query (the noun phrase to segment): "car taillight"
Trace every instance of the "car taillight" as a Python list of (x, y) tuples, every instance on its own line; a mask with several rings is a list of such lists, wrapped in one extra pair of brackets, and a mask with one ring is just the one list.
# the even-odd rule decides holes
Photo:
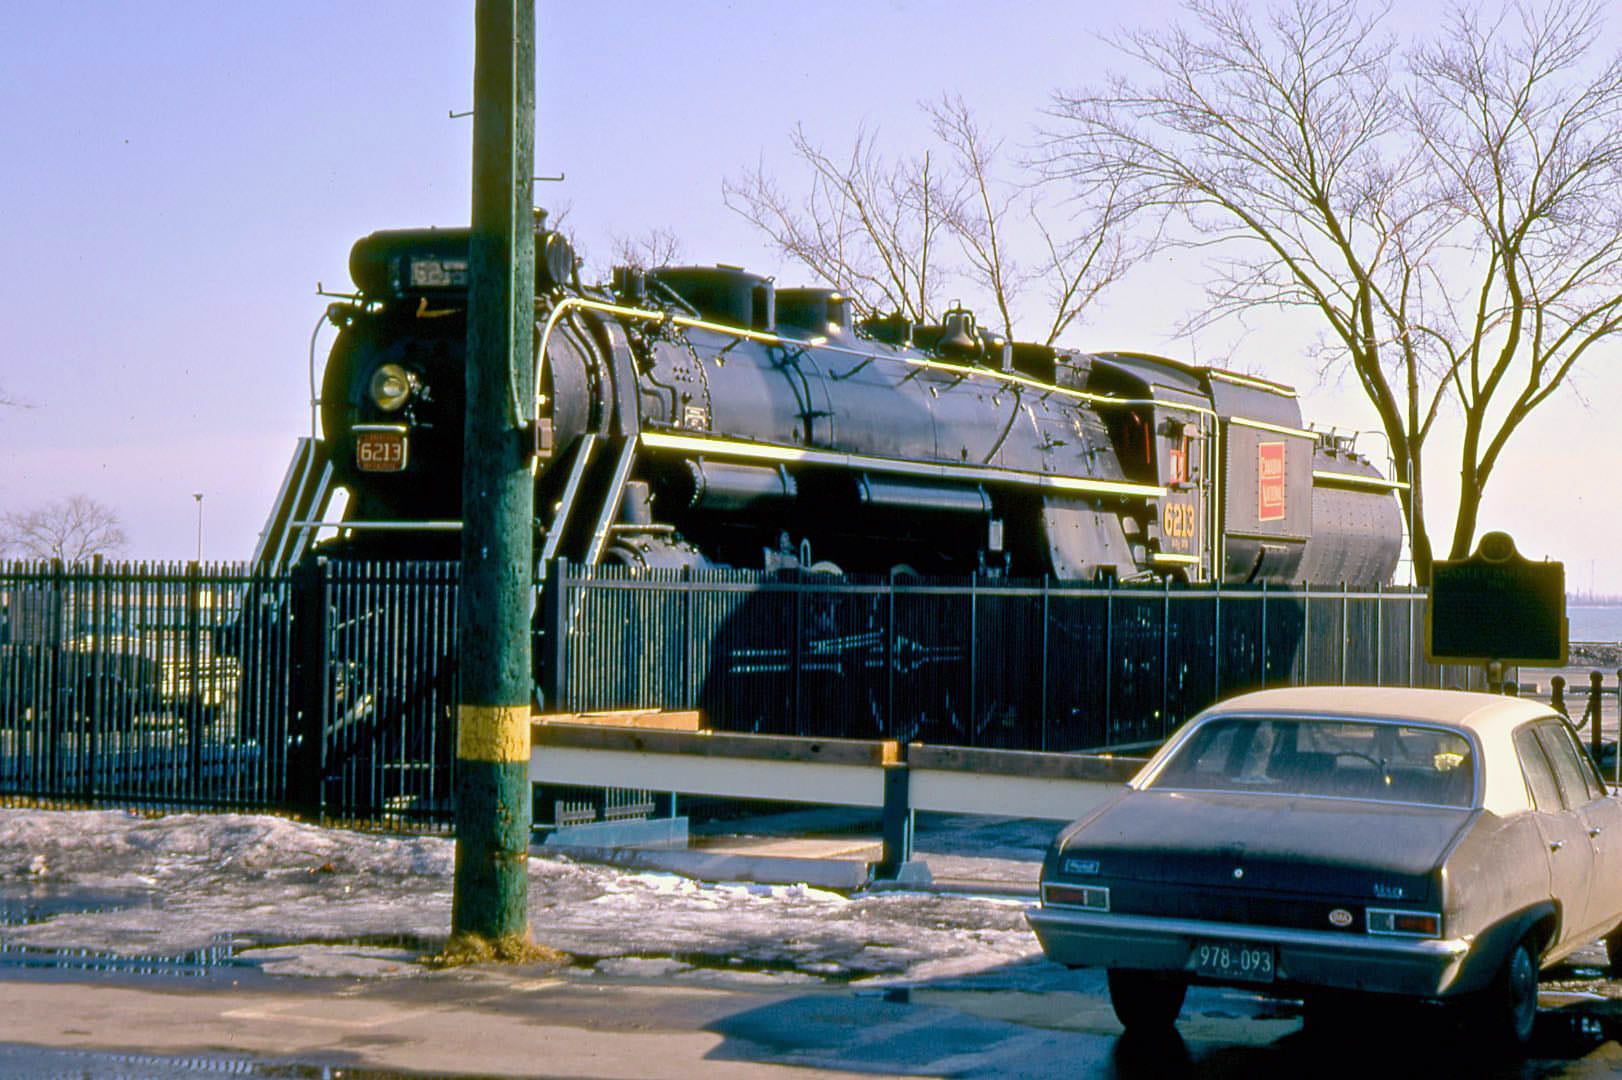
[(1080, 886), (1053, 884), (1043, 885), (1043, 901), (1045, 905), (1076, 907), (1101, 911), (1110, 911), (1109, 896), (1109, 889), (1101, 886)]
[(1432, 938), (1441, 937), (1441, 917), (1438, 913), (1369, 908), (1366, 913), (1366, 922), (1368, 933), (1375, 934), (1400, 935)]

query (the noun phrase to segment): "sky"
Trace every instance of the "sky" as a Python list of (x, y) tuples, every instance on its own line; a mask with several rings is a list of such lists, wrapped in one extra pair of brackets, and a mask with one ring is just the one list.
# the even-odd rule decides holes
[[(125, 525), (132, 559), (193, 559), (218, 560), (249, 558), (298, 437), (311, 432), (310, 342), (326, 303), (316, 290), (348, 291), (347, 250), (374, 229), (466, 223), (470, 201), (470, 120), (449, 115), (472, 105), (473, 4), (469, 2), (69, 2), (13, 7), (0, 43), (0, 230), (10, 274), (0, 297), (0, 390), (24, 408), (0, 408), (0, 513), (83, 493), (115, 509)], [(593, 5), (538, 0), (537, 174), (565, 179), (536, 185), (539, 204), (567, 208), (567, 222), (590, 256), (605, 258), (616, 238), (666, 228), (679, 237), (686, 262), (744, 265), (791, 285), (812, 283), (722, 203), (722, 182), (761, 162), (791, 183), (788, 133), (798, 122), (816, 142), (840, 149), (861, 125), (898, 153), (919, 145), (925, 133), (917, 103), (956, 93), (1014, 149), (1029, 145), (1054, 90), (1078, 88), (1118, 62), (1103, 36), (1117, 29), (1165, 25), (1178, 11), (1170, 0), (838, 1), (798, 6), (700, 0)], [(1611, 411), (1622, 384), (1612, 345), (1522, 431), (1489, 492), (1481, 528), (1508, 530), (1527, 557), (1563, 559), (1570, 588), (1622, 593)], [(1377, 427), (1372, 411), (1352, 382), (1322, 381), (1305, 356), (1315, 328), (1270, 314), (1186, 340), (1173, 330), (1201, 300), (1202, 265), (1187, 253), (1138, 268), (1062, 342), (1085, 350), (1132, 349), (1257, 373), (1298, 386), (1306, 420), (1350, 431)], [(1432, 536), (1451, 536), (1451, 458), (1431, 462)], [(1401, 15), (1418, 28), (1444, 9), (1426, 1)], [(330, 326), (317, 335), (317, 364), (331, 341)], [(1359, 448), (1384, 456), (1377, 438), (1365, 437)], [(1444, 428), (1435, 445), (1452, 448), (1457, 435)]]

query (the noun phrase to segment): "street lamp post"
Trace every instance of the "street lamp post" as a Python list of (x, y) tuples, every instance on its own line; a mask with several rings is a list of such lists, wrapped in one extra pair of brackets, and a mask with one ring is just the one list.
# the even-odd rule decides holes
[(194, 491), (193, 496), (196, 503), (197, 513), (197, 550), (196, 561), (200, 564), (202, 560), (202, 547), (203, 493)]

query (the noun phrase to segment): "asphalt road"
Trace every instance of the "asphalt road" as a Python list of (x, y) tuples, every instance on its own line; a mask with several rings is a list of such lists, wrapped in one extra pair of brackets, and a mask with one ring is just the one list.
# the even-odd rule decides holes
[(1533, 1058), (1523, 1063), (1484, 1061), (1473, 1053), (1479, 1040), (1434, 1016), (1352, 1019), (1343, 1031), (1304, 1032), (1297, 1010), (1238, 991), (1195, 988), (1175, 1034), (1137, 1043), (1120, 1037), (1098, 972), (1066, 972), (1042, 961), (914, 986), (867, 989), (832, 984), (784, 986), (774, 973), (724, 970), (675, 978), (658, 963), (626, 962), (615, 968), (481, 967), (387, 979), (281, 977), (226, 969), (191, 980), (16, 973), (0, 981), (0, 1075), (144, 1078), (226, 1075), (302, 1077), (475, 1076), (625, 1077), (918, 1076), (987, 1077), (1596, 1077), (1622, 1074), (1622, 1015), (1602, 995), (1615, 986), (1579, 969), (1546, 986)]

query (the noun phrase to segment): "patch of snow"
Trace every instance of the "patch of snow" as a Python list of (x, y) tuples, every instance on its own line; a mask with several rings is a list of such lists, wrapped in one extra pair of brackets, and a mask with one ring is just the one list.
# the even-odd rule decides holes
[[(0, 816), (0, 891), (8, 879), (72, 889), (143, 889), (154, 893), (152, 906), (62, 914), (36, 924), (0, 929), (0, 942), (9, 945), (80, 948), (122, 954), (178, 954), (220, 944), (305, 947), (282, 955), (255, 950), (256, 962), (267, 971), (294, 973), (399, 974), (409, 961), (354, 945), (353, 941), (412, 940), (435, 949), (449, 933), (455, 845), (450, 838), (365, 833), (313, 826), (266, 815), (231, 814), (147, 816), (130, 812), (9, 810)], [(708, 884), (665, 873), (638, 872), (582, 863), (538, 849), (529, 860), (531, 930), (537, 943), (598, 962), (596, 970), (633, 973), (661, 958), (707, 956), (725, 959), (761, 982), (825, 977), (905, 979), (926, 973), (955, 975), (1029, 961), (1041, 953), (1016, 901), (905, 892), (842, 895), (801, 885)], [(722, 964), (701, 970), (706, 978), (735, 974)]]

